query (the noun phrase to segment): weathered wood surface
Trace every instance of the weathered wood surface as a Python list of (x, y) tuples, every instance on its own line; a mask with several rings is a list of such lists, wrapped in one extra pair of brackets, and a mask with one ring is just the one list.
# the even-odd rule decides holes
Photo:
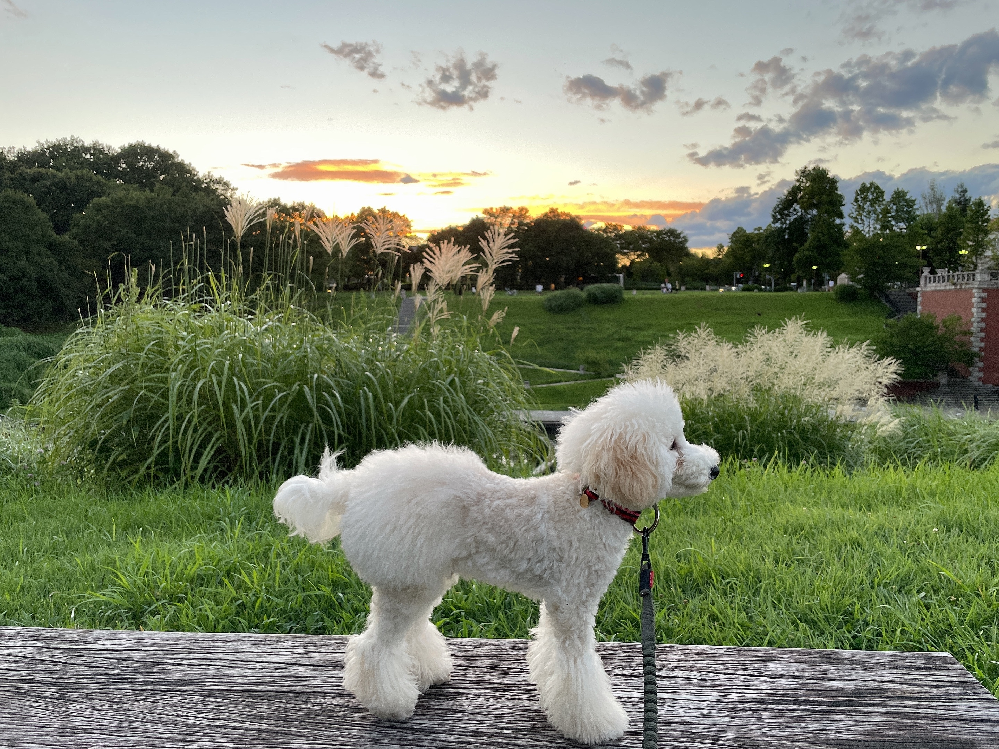
[[(0, 747), (237, 747), (241, 749), (297, 747), (576, 747), (548, 727), (526, 674), (525, 640), (450, 640), (455, 668), (451, 684), (432, 688), (419, 701), (415, 718), (403, 724), (375, 720), (341, 689), (341, 669), (346, 637), (325, 636), (211, 634), (0, 628)], [(999, 703), (949, 654), (684, 646), (659, 646), (660, 747), (755, 747), (803, 749), (809, 747), (926, 747), (962, 749), (999, 747)], [(598, 646), (615, 688), (631, 718), (631, 731), (613, 746), (641, 747), (641, 657), (638, 643), (606, 643)]]

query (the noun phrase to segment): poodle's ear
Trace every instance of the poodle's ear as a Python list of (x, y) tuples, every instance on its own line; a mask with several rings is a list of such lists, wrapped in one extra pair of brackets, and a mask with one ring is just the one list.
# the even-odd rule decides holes
[(672, 471), (662, 464), (665, 457), (659, 455), (658, 440), (646, 433), (624, 430), (612, 430), (594, 439), (589, 447), (589, 459), (581, 479), (600, 495), (633, 509), (642, 509), (652, 506), (668, 491)]

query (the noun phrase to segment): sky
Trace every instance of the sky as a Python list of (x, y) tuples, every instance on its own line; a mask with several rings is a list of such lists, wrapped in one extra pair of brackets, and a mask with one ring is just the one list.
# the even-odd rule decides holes
[(70, 136), (117, 146), (141, 140), (176, 152), (196, 169), (223, 177), (253, 199), (313, 202), (329, 214), (345, 215), (367, 205), (404, 212), (419, 232), (465, 222), (489, 206), (528, 206), (534, 215), (554, 206), (587, 220), (680, 228), (695, 248), (725, 243), (734, 228), (764, 226), (774, 203), (802, 167), (820, 164), (837, 177), (848, 202), (859, 183), (874, 180), (887, 190), (902, 186), (917, 198), (934, 178), (948, 195), (960, 181), (999, 208), (999, 0), (874, 0), (870, 2), (647, 2), (442, 1), (394, 2), (147, 0), (0, 0), (0, 146), (19, 147)]

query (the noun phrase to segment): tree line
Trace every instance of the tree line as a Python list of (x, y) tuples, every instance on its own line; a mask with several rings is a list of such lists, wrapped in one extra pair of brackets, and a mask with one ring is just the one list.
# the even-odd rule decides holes
[(730, 235), (728, 246), (720, 245), (712, 262), (717, 280), (723, 284), (741, 275), (744, 282), (783, 288), (792, 283), (819, 285), (845, 272), (858, 285), (876, 294), (893, 285), (916, 286), (922, 267), (938, 270), (971, 270), (996, 245), (999, 218), (992, 218), (990, 207), (981, 197), (972, 198), (964, 184), (960, 182), (949, 199), (932, 179), (918, 200), (900, 187), (887, 194), (874, 180), (859, 185), (848, 214), (844, 215), (844, 200), (835, 177), (820, 165), (799, 169), (791, 186), (772, 208), (770, 224), (748, 231), (740, 226)]

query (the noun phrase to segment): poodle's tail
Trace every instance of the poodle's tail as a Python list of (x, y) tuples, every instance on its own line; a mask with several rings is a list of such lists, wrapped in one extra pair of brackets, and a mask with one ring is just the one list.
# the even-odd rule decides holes
[(280, 486), (273, 502), (274, 512), (278, 519), (291, 528), (291, 535), (300, 535), (315, 543), (322, 543), (339, 535), (341, 519), (346, 510), (348, 491), (347, 483), (338, 479), (336, 460), (339, 453), (333, 454), (327, 449), (323, 454), (318, 479), (300, 475), (289, 479)]

